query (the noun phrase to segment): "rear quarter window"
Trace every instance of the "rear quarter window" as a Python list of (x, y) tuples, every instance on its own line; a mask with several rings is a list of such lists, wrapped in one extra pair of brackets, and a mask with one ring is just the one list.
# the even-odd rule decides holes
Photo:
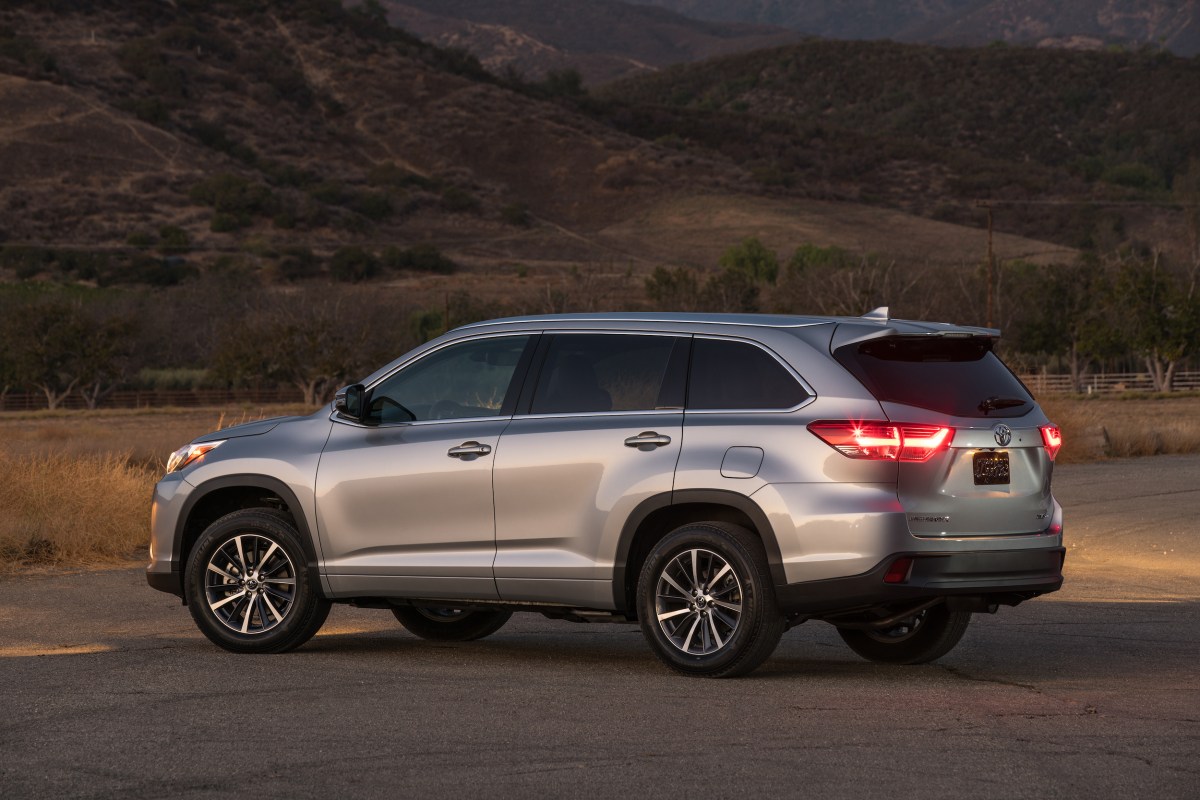
[(810, 395), (778, 360), (758, 346), (731, 340), (696, 338), (693, 344), (687, 405), (688, 410), (785, 410), (795, 407)]
[(904, 337), (892, 335), (841, 348), (834, 353), (835, 358), (864, 384), (878, 400), (923, 408), (952, 416), (1006, 418), (1023, 416), (1033, 408), (1034, 400), (1023, 384), (992, 351), (992, 340), (987, 337), (952, 338), (941, 336)]

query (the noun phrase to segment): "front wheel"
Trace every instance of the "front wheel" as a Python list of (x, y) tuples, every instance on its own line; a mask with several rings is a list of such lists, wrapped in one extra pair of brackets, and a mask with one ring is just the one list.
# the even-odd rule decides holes
[(418, 637), (433, 641), (454, 642), (471, 641), (483, 638), (499, 630), (511, 617), (511, 612), (497, 611), (474, 611), (448, 607), (399, 606), (391, 608), (395, 617), (405, 628)]
[(297, 530), (285, 519), (271, 509), (245, 509), (225, 515), (210, 525), (201, 536), (190, 555), (185, 576), (185, 588), (189, 609), (202, 634), (224, 649), (241, 653), (279, 653), (294, 649), (308, 641), (321, 627), (330, 611), (330, 602), (320, 596), (308, 579), (307, 563)]
[(971, 613), (949, 611), (944, 604), (929, 608), (900, 621), (890, 629), (882, 630), (839, 628), (838, 631), (845, 643), (856, 653), (866, 659), (874, 662), (911, 665), (931, 662), (948, 653), (962, 638), (970, 621)]
[(761, 541), (748, 530), (731, 524), (713, 522), (687, 525), (670, 533), (651, 550), (640, 574), (638, 586), (638, 614), (643, 634), (658, 658), (671, 668), (686, 675), (712, 677), (733, 677), (750, 673), (772, 654), (783, 632), (786, 621), (777, 608), (767, 560)]

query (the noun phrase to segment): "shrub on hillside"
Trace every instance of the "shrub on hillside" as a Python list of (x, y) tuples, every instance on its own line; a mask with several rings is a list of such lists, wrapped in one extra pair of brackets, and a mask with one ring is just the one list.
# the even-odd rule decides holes
[(388, 269), (399, 270), (409, 270), (439, 274), (450, 274), (456, 271), (458, 265), (446, 256), (435, 246), (428, 244), (422, 244), (406, 249), (388, 247), (383, 254), (383, 263)]
[(442, 192), (441, 201), (443, 207), (448, 211), (456, 213), (476, 213), (480, 211), (482, 204), (479, 198), (464, 189), (452, 186), (447, 188)]
[(268, 187), (240, 176), (228, 173), (219, 173), (201, 181), (190, 188), (189, 197), (193, 202), (210, 206), (217, 212), (213, 219), (213, 230), (232, 230), (249, 225), (253, 216), (272, 214), (276, 207), (276, 199)]
[(336, 251), (330, 261), (330, 271), (333, 278), (338, 281), (356, 283), (376, 276), (380, 270), (380, 262), (374, 255), (357, 246), (343, 246)]

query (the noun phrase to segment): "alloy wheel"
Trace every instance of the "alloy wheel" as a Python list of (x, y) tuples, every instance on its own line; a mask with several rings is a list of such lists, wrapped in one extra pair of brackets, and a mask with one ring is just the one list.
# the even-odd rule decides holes
[(227, 628), (237, 633), (253, 635), (270, 631), (284, 621), (296, 601), (296, 573), (291, 558), (279, 544), (264, 536), (248, 533), (241, 533), (233, 536), (214, 550), (208, 562), (205, 575), (205, 598), (214, 617)]
[(742, 585), (734, 570), (726, 560), (711, 550), (696, 548), (682, 551), (670, 561), (659, 576), (655, 600), (657, 620), (663, 634), (677, 649), (689, 655), (708, 655), (723, 649), (736, 632), (742, 615)]

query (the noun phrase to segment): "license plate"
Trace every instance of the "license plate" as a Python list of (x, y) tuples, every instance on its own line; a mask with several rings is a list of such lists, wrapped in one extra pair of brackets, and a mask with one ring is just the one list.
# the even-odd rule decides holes
[(974, 485), (998, 485), (1010, 483), (1010, 465), (1008, 452), (977, 452), (973, 458)]

